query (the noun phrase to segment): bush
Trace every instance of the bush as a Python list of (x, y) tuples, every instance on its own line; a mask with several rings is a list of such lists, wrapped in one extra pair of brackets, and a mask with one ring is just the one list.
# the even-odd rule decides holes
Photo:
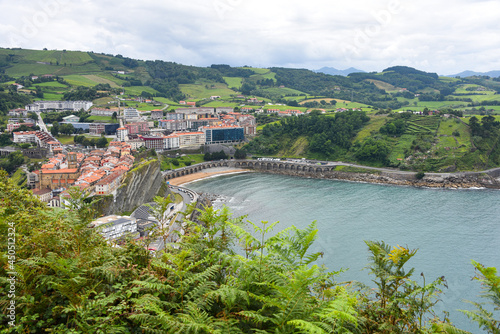
[(422, 171), (418, 171), (420, 172), (417, 172), (415, 176), (418, 180), (423, 179), (423, 178), (425, 175), (426, 174)]

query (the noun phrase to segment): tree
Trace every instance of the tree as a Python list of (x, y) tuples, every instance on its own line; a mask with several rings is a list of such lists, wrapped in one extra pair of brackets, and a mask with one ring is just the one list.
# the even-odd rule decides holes
[(59, 123), (57, 122), (53, 122), (52, 126), (50, 130), (51, 134), (55, 137), (57, 137), (59, 133)]
[[(489, 300), (489, 302), (492, 306), (492, 310), (496, 311), (500, 311), (500, 276), (497, 275), (497, 269), (493, 267), (486, 267), (478, 262), (472, 261), (472, 263), (476, 270), (476, 276), (473, 278), (481, 283), (482, 291), (481, 296)], [(478, 324), (480, 328), (488, 332), (489, 333), (496, 334), (500, 333), (500, 317), (497, 313), (496, 318), (493, 312), (484, 307), (484, 304), (473, 302), (469, 302), (476, 307), (476, 310), (470, 311), (462, 310), (467, 316)]]
[(103, 136), (102, 136), (96, 141), (95, 145), (100, 148), (103, 148), (107, 146), (108, 144), (108, 143), (107, 139)]
[(246, 159), (247, 154), (245, 150), (243, 149), (236, 149), (234, 156), (235, 159)]
[(178, 213), (174, 213), (172, 209), (176, 206), (170, 194), (166, 197), (156, 196), (153, 204), (147, 204), (147, 205), (152, 216), (156, 219), (158, 223), (157, 228), (151, 233), (150, 238), (155, 238), (159, 237), (163, 240), (164, 253), (167, 245), (172, 239), (170, 237), (175, 232), (173, 228), (177, 221)]

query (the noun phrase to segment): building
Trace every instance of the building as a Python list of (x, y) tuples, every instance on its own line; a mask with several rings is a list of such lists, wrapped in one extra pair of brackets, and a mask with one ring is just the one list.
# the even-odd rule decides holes
[(199, 131), (197, 130), (201, 127), (208, 126), (210, 125), (209, 118), (205, 119), (201, 118), (203, 119), (191, 120), (189, 120), (188, 123), (188, 129), (192, 131)]
[(136, 121), (140, 120), (140, 115), (138, 110), (134, 108), (127, 108), (123, 110), (123, 115), (126, 121)]
[(197, 148), (205, 144), (205, 133), (203, 132), (175, 132), (174, 135), (178, 136), (179, 140), (179, 148), (183, 149), (184, 148)]
[(157, 120), (163, 119), (163, 111), (159, 109), (155, 109), (157, 110), (152, 110), (151, 113), (151, 119), (156, 120)]
[(138, 137), (143, 140), (146, 148), (150, 149), (159, 150), (163, 150), (164, 148), (164, 136), (159, 136), (143, 135), (139, 135)]
[(120, 127), (118, 123), (90, 123), (89, 126), (89, 133), (92, 134), (96, 135), (100, 135), (104, 132), (107, 135), (112, 135), (116, 134), (116, 130)]
[(133, 123), (130, 123), (125, 125), (124, 127), (128, 130), (128, 134), (133, 135), (133, 134), (146, 133), (149, 131), (149, 126), (148, 122), (137, 122)]
[(63, 187), (67, 188), (73, 185), (80, 175), (80, 171), (76, 168), (72, 169), (66, 168), (67, 169), (62, 169), (48, 170), (42, 169), (40, 173), (40, 189), (44, 188), (57, 189)]
[(135, 218), (128, 216), (117, 216), (113, 215), (111, 216), (107, 216), (96, 220), (91, 223), (91, 227), (96, 228), (103, 237), (108, 240), (114, 240), (125, 236), (138, 237), (139, 233), (137, 231), (137, 223)]
[(13, 142), (16, 143), (32, 143), (36, 142), (36, 131), (21, 131), (19, 132), (13, 132)]
[(118, 141), (127, 141), (128, 139), (128, 129), (124, 127), (120, 127), (122, 128), (118, 128), (116, 132), (116, 137)]
[(222, 113), (226, 113), (228, 114), (234, 112), (234, 108), (230, 107), (217, 107), (216, 110), (216, 114), (219, 115)]
[(188, 118), (185, 116), (190, 115), (198, 115), (205, 118), (212, 117), (215, 113), (215, 109), (212, 107), (197, 107), (193, 108), (179, 108), (174, 111), (178, 114), (185, 114), (184, 119)]
[(124, 170), (121, 170), (113, 172), (102, 179), (96, 184), (95, 190), (95, 194), (98, 195), (108, 195), (113, 193), (120, 185), (124, 175), (125, 175), (125, 171)]
[(164, 146), (163, 147), (165, 150), (176, 149), (180, 148), (179, 136), (172, 134), (173, 135), (165, 136), (164, 135), (163, 140)]
[(214, 127), (203, 127), (202, 131), (205, 134), (206, 144), (233, 142), (244, 141), (244, 129), (239, 126), (216, 126)]
[(78, 123), (80, 122), (74, 123), (68, 122), (62, 121), (64, 122), (60, 122), (60, 124), (72, 124), (75, 130), (80, 130), (83, 132), (89, 132), (90, 126), (91, 123)]
[(127, 143), (131, 146), (131, 149), (136, 150), (143, 146), (145, 146), (145, 142), (142, 139), (138, 138), (137, 139), (133, 139), (128, 141)]
[(80, 118), (80, 117), (73, 115), (68, 115), (70, 116), (63, 117), (64, 122), (72, 123), (76, 123), (79, 122)]
[(167, 113), (165, 117), (168, 120), (183, 120), (184, 118), (184, 114), (182, 113)]
[(92, 108), (91, 111), (91, 115), (94, 116), (105, 116), (112, 117), (115, 112), (118, 117), (120, 114), (120, 110), (117, 108), (112, 108), (108, 109), (104, 108)]
[(43, 188), (41, 189), (34, 189), (32, 190), (33, 194), (43, 202), (48, 203), (52, 198), (52, 190), (47, 188)]
[(24, 122), (22, 123), (8, 123), (7, 126), (7, 130), (8, 132), (12, 132), (13, 130), (17, 129), (23, 125), (25, 125), (29, 127), (34, 127), (35, 125), (35, 123), (28, 122)]
[(44, 112), (52, 110), (57, 111), (69, 110), (74, 111), (78, 111), (82, 110), (87, 111), (92, 107), (93, 103), (90, 101), (35, 101), (34, 103), (26, 106), (25, 109), (30, 112)]
[(159, 120), (159, 127), (166, 130), (171, 131), (183, 131), (188, 129), (188, 121), (186, 120)]

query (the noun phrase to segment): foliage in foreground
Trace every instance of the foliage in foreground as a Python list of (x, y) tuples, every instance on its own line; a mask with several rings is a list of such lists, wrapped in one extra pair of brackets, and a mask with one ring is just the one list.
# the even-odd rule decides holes
[[(2, 333), (50, 332), (55, 333), (442, 333), (464, 333), (450, 324), (439, 320), (431, 311), (445, 282), (442, 278), (420, 285), (412, 279), (413, 269), (406, 270), (405, 265), (417, 252), (400, 246), (392, 248), (382, 242), (367, 242), (371, 257), (370, 269), (376, 285), (376, 289), (360, 288), (335, 282), (336, 273), (316, 264), (322, 253), (311, 253), (311, 248), (318, 232), (314, 223), (303, 229), (291, 227), (269, 236), (276, 223), (250, 224), (254, 231), (250, 232), (242, 225), (243, 218), (234, 219), (226, 208), (219, 211), (209, 208), (201, 212), (199, 225), (188, 220), (180, 243), (152, 256), (148, 250), (132, 242), (121, 248), (109, 246), (93, 229), (86, 228), (91, 218), (90, 203), (73, 200), (68, 211), (49, 209), (26, 191), (18, 189), (2, 171), (0, 175), (1, 266), (0, 305), (2, 309), (0, 320)], [(7, 274), (11, 271), (6, 249), (9, 224), (16, 226), (16, 319), (14, 327), (8, 326), (7, 309), (9, 304)], [(490, 288), (489, 295), (498, 306), (498, 277), (494, 270), (477, 266), (481, 273), (480, 279)], [(491, 333), (498, 333), (498, 327), (492, 315), (478, 310), (472, 317)], [(234, 252), (236, 242), (241, 246), (241, 251)]]

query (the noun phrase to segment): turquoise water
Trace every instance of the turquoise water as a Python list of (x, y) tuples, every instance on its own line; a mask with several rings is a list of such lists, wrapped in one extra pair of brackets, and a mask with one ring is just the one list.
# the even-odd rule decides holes
[(249, 173), (247, 174), (226, 175), (190, 183), (187, 187), (196, 191), (223, 195), (225, 204), (231, 209), (235, 216), (248, 215), (247, 219), (255, 223), (262, 221), (280, 221), (276, 229), (283, 229), (292, 225), (303, 228), (316, 219), (319, 233), (313, 250), (325, 252), (322, 261), (330, 270), (348, 269), (338, 280), (354, 280), (371, 285), (371, 276), (363, 268), (367, 265), (369, 253), (363, 240), (381, 240), (393, 246), (397, 244), (419, 250), (407, 265), (415, 268), (414, 280), (421, 282), (421, 271), (428, 282), (444, 275), (449, 285), (436, 308), (437, 313), (441, 318), (443, 310), (450, 312), (450, 318), (456, 326), (476, 333), (481, 331), (456, 309), (471, 309), (463, 300), (479, 301), (479, 282), (470, 280), (474, 275), (474, 269), (470, 263), (471, 258), (485, 265), (500, 268), (500, 211), (498, 190), (456, 190), (426, 189), (325, 180), (309, 179), (269, 174)]

